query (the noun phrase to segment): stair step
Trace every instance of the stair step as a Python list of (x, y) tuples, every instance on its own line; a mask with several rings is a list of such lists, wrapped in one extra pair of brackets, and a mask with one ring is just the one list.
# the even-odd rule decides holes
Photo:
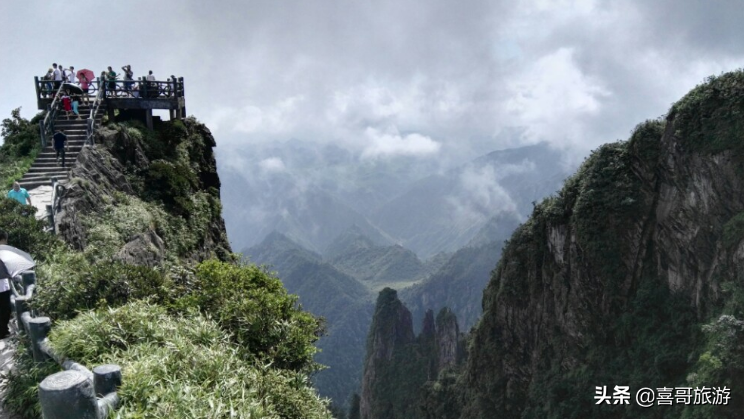
[[(39, 154), (37, 158), (37, 159), (42, 158), (50, 158), (48, 157), (56, 158), (56, 152), (52, 150), (47, 150), (49, 151), (44, 151)], [(68, 147), (65, 154), (68, 156), (73, 154), (77, 155), (82, 149), (82, 147)]]
[(65, 179), (67, 181), (68, 177), (67, 173), (61, 172), (57, 174), (50, 174), (46, 176), (31, 177), (19, 179), (19, 183), (23, 185), (27, 183), (34, 182), (39, 182), (43, 184), (51, 184), (51, 177), (55, 177), (59, 180)]
[[(58, 166), (56, 160), (52, 161), (35, 162), (29, 169), (29, 170), (34, 169), (42, 169), (53, 168)], [(68, 164), (77, 160), (77, 156), (66, 156), (64, 161)]]
[(40, 167), (31, 167), (25, 174), (33, 174), (46, 173), (52, 171), (57, 171), (57, 170), (61, 171), (68, 170), (71, 168), (70, 164), (74, 162), (66, 160), (65, 159), (66, 167), (63, 168), (61, 165), (56, 165), (52, 166)]
[[(51, 179), (47, 179), (45, 180), (36, 180), (25, 182), (19, 182), (24, 189), (30, 190), (42, 186), (51, 186)], [(68, 183), (67, 179), (58, 179), (59, 184), (64, 184)]]
[(56, 173), (50, 173), (38, 176), (33, 176), (25, 177), (19, 180), (19, 183), (28, 182), (46, 181), (47, 182), (51, 181), (52, 176), (58, 179), (68, 179), (68, 172), (58, 172)]

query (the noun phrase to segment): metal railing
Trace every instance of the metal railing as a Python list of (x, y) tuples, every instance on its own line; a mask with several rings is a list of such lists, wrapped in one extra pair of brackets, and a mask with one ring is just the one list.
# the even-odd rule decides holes
[(118, 406), (120, 401), (116, 391), (121, 384), (121, 368), (116, 365), (104, 365), (94, 368), (92, 372), (84, 366), (66, 358), (52, 349), (47, 338), (51, 329), (51, 321), (49, 317), (35, 317), (29, 309), (29, 303), (32, 299), (36, 286), (36, 273), (23, 273), (21, 282), (22, 293), (16, 288), (15, 281), (11, 281), (12, 298), (11, 303), (15, 311), (19, 334), (28, 336), (29, 348), (35, 362), (39, 363), (55, 361), (65, 370), (46, 377), (40, 384), (38, 388), (42, 414), (45, 419), (58, 419), (81, 418), (100, 419), (107, 418)]
[(61, 195), (60, 190), (64, 188), (62, 186), (58, 181), (57, 177), (53, 176), (51, 179), (52, 189), (51, 205), (46, 205), (47, 216), (47, 220), (50, 227), (51, 232), (56, 234), (56, 224), (55, 222), (56, 216), (60, 209), (61, 201)]
[(147, 80), (143, 77), (136, 80), (108, 80), (102, 81), (100, 90), (105, 91), (106, 98), (132, 98), (155, 99), (169, 99), (173, 98), (184, 97), (184, 79), (171, 76), (168, 80), (162, 81), (152, 80)]
[(90, 113), (89, 117), (86, 122), (86, 139), (84, 145), (88, 146), (94, 144), (93, 140), (93, 136), (95, 131), (95, 123), (98, 111), (103, 100), (105, 91), (103, 89), (99, 89), (95, 99), (93, 103), (90, 108)]
[[(54, 122), (57, 114), (59, 101), (61, 94), (63, 82), (62, 84), (61, 82), (56, 92), (53, 92), (53, 99), (47, 110), (44, 120), (39, 122), (41, 142), (42, 150), (47, 146), (47, 138), (51, 137), (54, 131)], [(37, 92), (39, 92), (38, 82), (38, 76), (37, 79)], [(45, 81), (45, 83), (54, 83), (50, 81)]]

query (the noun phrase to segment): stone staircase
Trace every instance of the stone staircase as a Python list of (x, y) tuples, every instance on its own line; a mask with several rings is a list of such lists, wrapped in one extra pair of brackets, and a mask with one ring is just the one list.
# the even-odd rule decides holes
[[(73, 116), (68, 120), (63, 111), (58, 112), (54, 125), (55, 129), (63, 129), (68, 138), (64, 169), (56, 160), (56, 153), (53, 147), (53, 141), (50, 137), (49, 144), (39, 154), (30, 168), (19, 182), (23, 188), (30, 190), (40, 186), (51, 185), (51, 177), (57, 177), (61, 184), (67, 182), (70, 169), (76, 164), (77, 157), (83, 147), (86, 137), (86, 120), (90, 113), (89, 105), (81, 106), (79, 110), (82, 119), (78, 120)], [(99, 110), (96, 119), (96, 127), (100, 124), (103, 112)]]

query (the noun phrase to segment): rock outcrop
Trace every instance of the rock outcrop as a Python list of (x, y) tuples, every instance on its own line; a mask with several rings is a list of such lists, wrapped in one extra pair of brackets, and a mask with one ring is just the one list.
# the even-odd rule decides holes
[[(219, 197), (220, 182), (212, 149), (215, 145), (214, 139), (206, 127), (192, 119), (163, 123), (155, 133), (125, 125), (100, 127), (95, 134), (95, 146), (82, 149), (70, 174), (71, 180), (68, 184), (60, 187), (60, 200), (55, 222), (57, 233), (77, 250), (85, 250), (89, 241), (85, 233), (91, 229), (83, 224), (94, 222), (105, 216), (112, 203), (132, 198), (155, 206), (147, 207), (158, 213), (149, 217), (151, 225), (129, 235), (129, 226), (123, 226), (121, 246), (113, 257), (131, 264), (154, 266), (162, 262), (169, 251), (177, 257), (197, 262), (214, 256), (227, 261), (231, 252), (226, 233)], [(179, 236), (190, 235), (188, 239), (172, 240), (171, 249), (167, 248), (163, 235)]]
[[(428, 381), (435, 380), (440, 370), (452, 366), (460, 360), (462, 341), (454, 314), (445, 307), (437, 316), (436, 321), (432, 310), (427, 311), (424, 317), (420, 336), (414, 336), (410, 311), (397, 299), (397, 291), (387, 288), (380, 292), (368, 339), (367, 355), (363, 377), (359, 411), (361, 419), (413, 419), (421, 417), (418, 407), (422, 385)], [(352, 405), (352, 415), (358, 414)]]

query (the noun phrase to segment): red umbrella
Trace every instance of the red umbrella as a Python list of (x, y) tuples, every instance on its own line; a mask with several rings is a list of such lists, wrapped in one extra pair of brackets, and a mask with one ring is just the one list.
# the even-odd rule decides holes
[(76, 75), (78, 80), (80, 80), (84, 77), (88, 82), (95, 80), (95, 76), (94, 72), (88, 69), (82, 69), (78, 71), (77, 71)]

